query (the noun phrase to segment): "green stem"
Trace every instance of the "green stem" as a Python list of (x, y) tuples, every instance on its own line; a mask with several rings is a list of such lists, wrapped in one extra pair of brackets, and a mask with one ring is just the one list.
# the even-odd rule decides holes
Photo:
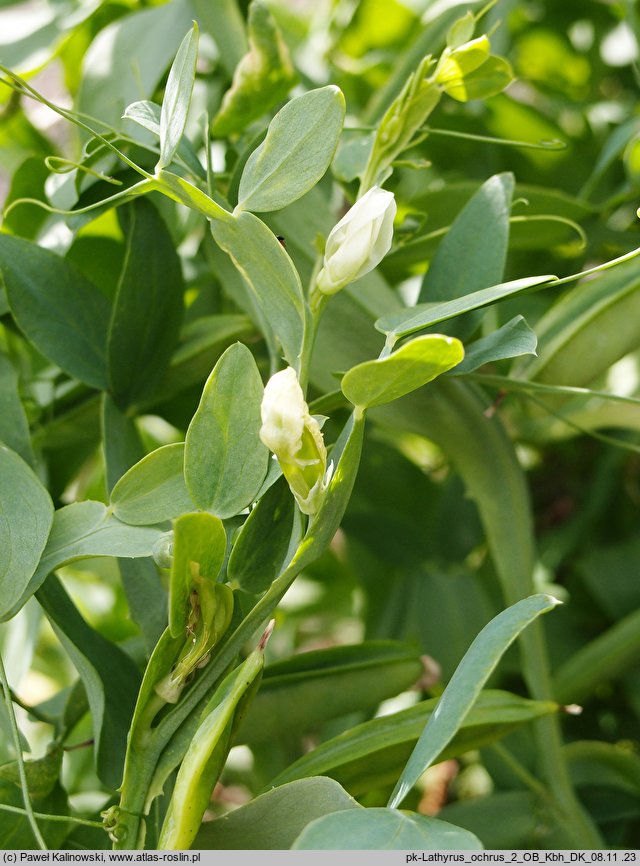
[(14, 703), (38, 721), (51, 726), (55, 725), (55, 720), (45, 714), (41, 713), (37, 708), (28, 705), (19, 698), (11, 688), (10, 690), (10, 696), (13, 703)]
[[(99, 829), (103, 829), (103, 823), (68, 815), (53, 815), (37, 812), (33, 812), (34, 817), (40, 820), (54, 822), (74, 823), (79, 825), (92, 827)], [(17, 807), (4, 804), (0, 804), (0, 811), (4, 811), (27, 816), (28, 814), (27, 810)]]
[[(559, 717), (549, 716), (532, 723), (541, 770), (560, 813), (557, 817), (563, 824), (576, 849), (602, 849), (602, 839), (596, 826), (578, 799), (572, 784), (562, 749), (563, 743)], [(553, 696), (544, 633), (541, 623), (535, 621), (521, 637), (521, 652), (523, 664), (523, 672), (533, 700), (553, 700)]]
[(488, 747), (511, 771), (520, 780), (535, 794), (548, 802), (550, 799), (550, 795), (547, 789), (538, 779), (534, 777), (524, 765), (519, 761), (500, 743), (494, 743)]
[(25, 813), (30, 825), (38, 847), (42, 850), (49, 850), (40, 832), (32, 806), (30, 798), (18, 728), (15, 715), (9, 686), (2, 658), (0, 654), (0, 676), (6, 709), (8, 715), (15, 749), (21, 788), (25, 809)]

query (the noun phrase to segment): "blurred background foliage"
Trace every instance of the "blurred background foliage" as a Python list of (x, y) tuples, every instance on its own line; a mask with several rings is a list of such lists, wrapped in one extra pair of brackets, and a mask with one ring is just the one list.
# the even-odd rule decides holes
[[(640, 116), (638, 109), (640, 13), (634, 0), (501, 0), (485, 15), (494, 50), (511, 60), (517, 79), (502, 95), (463, 104), (444, 98), (429, 120), (432, 134), (405, 156), (388, 183), (399, 203), (395, 248), (380, 268), (378, 288), (413, 301), (439, 244), (463, 206), (489, 176), (512, 171), (516, 180), (504, 280), (539, 273), (573, 274), (639, 246)], [(581, 398), (569, 413), (560, 396), (483, 388), (487, 414), (498, 414), (516, 445), (532, 501), (538, 553), (536, 582), (570, 603), (544, 621), (559, 701), (584, 707), (564, 722), (571, 776), (608, 845), (640, 847), (640, 619), (638, 512), (640, 500), (639, 407)], [(437, 695), (478, 630), (503, 607), (494, 566), (475, 506), (455, 469), (429, 438), (380, 423), (368, 431), (362, 466), (347, 516), (329, 551), (307, 570), (285, 598), (269, 651), (272, 662), (300, 651), (381, 638), (397, 638), (431, 659), (426, 695)], [(204, 147), (200, 113), (216, 116), (236, 63), (246, 50), (246, 2), (217, 1), (5, 0), (0, 1), (0, 60), (60, 105), (71, 105), (140, 142), (131, 149), (138, 153), (148, 140), (121, 114), (133, 99), (161, 99), (169, 64), (193, 17), (199, 17), (203, 40), (187, 136), (199, 153)], [(338, 83), (347, 97), (347, 128), (332, 168), (349, 191), (369, 131), (424, 54), (441, 50), (448, 25), (473, 4), (437, 0), (269, 0), (269, 8), (304, 86)], [(153, 197), (182, 253), (187, 305), (179, 343), (185, 359), (160, 399), (139, 407), (135, 424), (143, 450), (182, 440), (210, 368), (224, 347), (239, 337), (249, 343), (266, 375), (268, 360), (261, 338), (235, 303), (218, 254), (195, 216)], [(470, 828), (490, 847), (553, 846), (557, 838), (541, 834), (529, 775), (537, 770), (528, 727), (508, 735), (499, 747), (480, 748), (428, 771), (411, 806)], [(107, 501), (98, 398), (85, 386), (71, 381), (21, 341), (4, 316), (0, 345), (16, 366), (39, 465), (57, 505), (85, 498)], [(79, 158), (83, 141), (73, 126), (4, 87), (0, 89), (0, 166), (3, 199), (44, 198), (65, 207), (88, 203), (117, 190), (90, 173), (50, 174), (44, 157)], [(48, 246), (77, 264), (109, 298), (124, 255), (123, 234), (113, 211), (65, 221), (24, 205), (6, 216), (3, 230)], [(0, 634), (11, 681), (25, 705), (63, 706), (77, 675), (34, 599)], [(146, 647), (113, 559), (70, 565), (60, 575), (87, 623), (143, 665)], [(219, 811), (242, 803), (303, 752), (368, 718), (358, 712), (234, 752), (212, 808)], [(612, 348), (610, 361), (586, 382), (573, 377), (599, 345), (565, 346), (567, 377), (549, 384), (583, 385), (635, 397), (640, 391), (640, 318), (629, 312), (623, 352), (617, 352), (618, 331), (609, 323), (602, 337)], [(65, 752), (62, 781), (75, 809), (93, 811), (110, 801), (94, 771), (89, 747)], [(232, 199), (237, 167), (264, 131), (267, 117), (262, 115), (210, 149), (217, 184)], [(331, 228), (324, 209), (289, 207), (287, 247), (303, 275), (311, 270), (314, 236)], [(521, 313), (541, 336), (550, 310), (574, 289), (562, 286), (504, 302), (486, 315), (493, 328)], [(525, 694), (518, 656), (511, 651), (490, 684)], [(49, 728), (23, 713), (20, 721), (36, 757), (44, 750)], [(130, 174), (102, 152), (91, 168), (127, 184)], [(79, 710), (70, 743), (92, 738), (89, 717)], [(526, 376), (527, 362), (498, 362), (487, 372)], [(366, 794), (367, 805), (384, 804), (390, 786), (383, 780)], [(4, 713), (0, 707), (0, 760), (12, 758)], [(321, 396), (337, 367), (317, 375), (312, 396)], [(415, 704), (421, 693), (412, 690), (383, 710)], [(496, 143), (493, 138), (548, 144), (536, 149)], [(312, 194), (337, 199), (330, 177)], [(631, 264), (627, 277), (638, 293), (637, 264)], [(375, 347), (379, 336), (370, 327), (362, 339)], [(76, 834), (83, 844), (98, 845), (101, 838)], [(266, 218), (276, 231), (284, 217)]]

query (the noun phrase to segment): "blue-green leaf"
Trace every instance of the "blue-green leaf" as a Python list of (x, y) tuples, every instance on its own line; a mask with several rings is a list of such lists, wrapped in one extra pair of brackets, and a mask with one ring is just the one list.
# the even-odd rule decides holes
[(448, 301), (437, 303), (422, 304), (383, 316), (375, 322), (376, 329), (395, 338), (400, 338), (438, 323), (455, 317), (469, 311), (478, 309), (498, 302), (506, 298), (556, 279), (553, 275), (545, 275), (523, 278), (503, 283)]
[(315, 820), (306, 827), (291, 847), (295, 850), (403, 850), (407, 851), (472, 850), (482, 850), (483, 846), (479, 839), (468, 831), (439, 819), (389, 808), (370, 808), (366, 809), (335, 812)]
[(300, 198), (318, 182), (328, 168), (337, 146), (345, 114), (345, 101), (342, 93), (334, 84), (305, 93), (291, 101), (273, 118), (265, 139), (248, 159), (241, 177), (239, 189), (239, 208), (257, 212), (278, 210)]
[(554, 608), (560, 602), (551, 596), (538, 594), (522, 600), (503, 611), (491, 620), (474, 640), (448, 684), (433, 715), (429, 720), (389, 800), (389, 806), (394, 807), (399, 805), (422, 774), (433, 762), (456, 733), (476, 700), (488, 678), (497, 665), (506, 650), (524, 628), (542, 614)]
[(243, 278), (255, 304), (282, 346), (282, 353), (289, 364), (295, 367), (301, 350), (306, 319), (306, 313), (300, 278), (291, 259), (276, 237), (259, 218), (248, 212), (241, 212), (229, 220), (212, 220), (211, 231), (217, 244), (229, 255)]
[(261, 378), (251, 352), (243, 344), (235, 343), (222, 355), (206, 383), (199, 406), (187, 431), (185, 447), (185, 479), (190, 495), (198, 507), (209, 510), (223, 519), (235, 515), (252, 502), (261, 486), (267, 471), (268, 451), (259, 439), (260, 411), (263, 389)]
[(518, 315), (497, 330), (465, 346), (465, 356), (461, 363), (452, 371), (452, 375), (458, 375), (471, 372), (488, 363), (504, 359), (512, 358), (524, 355), (536, 355), (537, 335), (529, 326), (523, 316)]
[(287, 850), (307, 824), (324, 815), (349, 809), (360, 810), (360, 806), (333, 780), (322, 777), (316, 777), (290, 783), (269, 791), (236, 810), (229, 812), (216, 820), (203, 824), (194, 842), (195, 849)]
[(195, 78), (198, 49), (198, 26), (195, 21), (193, 26), (183, 39), (170, 70), (161, 110), (160, 131), (160, 158), (156, 166), (156, 170), (166, 167), (170, 165), (179, 146), (186, 123)]
[(53, 506), (50, 496), (29, 466), (16, 453), (0, 445), (0, 476), (2, 480), (0, 494), (0, 621), (11, 618), (33, 592), (30, 583), (48, 538), (53, 518)]
[(173, 443), (159, 448), (148, 454), (126, 472), (118, 481), (114, 487), (111, 496), (111, 503), (116, 517), (126, 523), (133, 525), (149, 525), (169, 520), (194, 509), (194, 504), (187, 490), (184, 478), (184, 443)]

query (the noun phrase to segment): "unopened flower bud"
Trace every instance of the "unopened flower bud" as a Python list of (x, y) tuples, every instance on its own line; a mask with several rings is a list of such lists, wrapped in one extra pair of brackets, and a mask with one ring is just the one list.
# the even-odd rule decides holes
[(393, 235), (393, 222), (396, 211), (396, 205), (393, 193), (374, 186), (360, 199), (354, 205), (332, 230), (328, 237), (325, 250), (323, 266), (318, 276), (316, 285), (318, 290), (325, 294), (332, 294), (362, 277), (376, 267), (390, 249)]
[(262, 421), (260, 436), (263, 443), (276, 455), (286, 479), (302, 512), (309, 515), (316, 514), (327, 485), (327, 454), (319, 423), (310, 413), (294, 369), (290, 367), (271, 377), (265, 388), (261, 409)]

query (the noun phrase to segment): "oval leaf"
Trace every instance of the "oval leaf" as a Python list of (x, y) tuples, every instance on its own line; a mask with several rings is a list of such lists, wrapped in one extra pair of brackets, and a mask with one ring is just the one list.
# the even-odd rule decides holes
[(209, 578), (214, 583), (223, 563), (226, 550), (226, 533), (221, 520), (213, 515), (205, 512), (196, 512), (182, 515), (174, 523), (173, 559), (170, 578), (169, 613), (169, 626), (171, 634), (176, 637), (184, 634), (186, 623), (189, 596), (195, 577)]
[(476, 836), (468, 831), (441, 820), (413, 813), (384, 808), (371, 808), (337, 812), (318, 818), (306, 827), (291, 847), (295, 850), (403, 850), (407, 851), (470, 850), (483, 850), (482, 844)]
[(324, 815), (338, 811), (362, 808), (334, 780), (319, 777), (297, 781), (269, 791), (241, 807), (213, 821), (202, 824), (193, 847), (199, 849), (287, 850), (308, 823)]
[(103, 503), (94, 501), (84, 501), (58, 509), (53, 516), (53, 522), (41, 559), (22, 596), (11, 609), (6, 618), (13, 616), (28, 597), (38, 589), (51, 571), (73, 561), (87, 558), (106, 556), (138, 558), (151, 556), (155, 544), (163, 534), (163, 530), (156, 527), (140, 527), (128, 526), (117, 519)]
[(368, 408), (390, 402), (415, 390), (460, 363), (464, 356), (464, 351), (461, 343), (457, 339), (440, 335), (424, 335), (409, 342), (389, 356), (360, 364), (348, 371), (343, 378), (341, 386), (343, 392), (349, 401), (360, 408)]
[(161, 110), (160, 129), (160, 158), (156, 166), (156, 171), (171, 164), (180, 143), (187, 119), (195, 77), (198, 51), (198, 24), (194, 22), (192, 29), (186, 34), (179, 48), (170, 70)]
[(174, 443), (159, 448), (147, 455), (124, 474), (114, 486), (111, 497), (111, 502), (115, 515), (123, 522), (134, 525), (149, 525), (172, 519), (195, 508), (187, 489), (184, 478), (184, 443)]
[(454, 736), (472, 707), (488, 678), (496, 667), (503, 654), (524, 628), (542, 614), (548, 612), (561, 602), (549, 595), (537, 594), (520, 601), (500, 613), (485, 626), (472, 643), (442, 694), (439, 704), (425, 727), (389, 801), (389, 807), (398, 807), (422, 774), (434, 761)]
[(295, 367), (301, 350), (306, 319), (306, 313), (300, 277), (290, 257), (271, 230), (257, 217), (250, 213), (242, 212), (228, 220), (211, 220), (211, 231), (215, 241), (230, 257), (243, 279), (262, 318), (276, 335), (282, 347), (282, 353), (289, 364)]
[(342, 93), (334, 84), (308, 92), (290, 101), (272, 120), (265, 140), (250, 156), (244, 169), (239, 186), (239, 208), (257, 212), (278, 210), (295, 201), (311, 189), (325, 173), (335, 152), (341, 132), (345, 111), (345, 101)]
[(185, 449), (185, 475), (187, 487), (197, 506), (210, 511), (224, 519), (237, 514), (254, 499), (261, 486), (267, 471), (268, 451), (259, 438), (261, 422), (260, 409), (263, 392), (262, 382), (253, 355), (244, 345), (237, 343), (225, 351), (214, 368), (205, 386), (199, 406), (187, 431)]
[(36, 569), (47, 540), (53, 519), (53, 505), (49, 495), (29, 466), (17, 454), (5, 447), (0, 447), (0, 475), (2, 482), (0, 489), (0, 621), (7, 619), (27, 600), (25, 592)]
[(29, 241), (3, 234), (0, 238), (0, 268), (12, 312), (21, 329), (43, 355), (66, 372), (89, 385), (107, 390), (107, 378), (105, 356), (110, 309), (106, 297), (69, 262)]

